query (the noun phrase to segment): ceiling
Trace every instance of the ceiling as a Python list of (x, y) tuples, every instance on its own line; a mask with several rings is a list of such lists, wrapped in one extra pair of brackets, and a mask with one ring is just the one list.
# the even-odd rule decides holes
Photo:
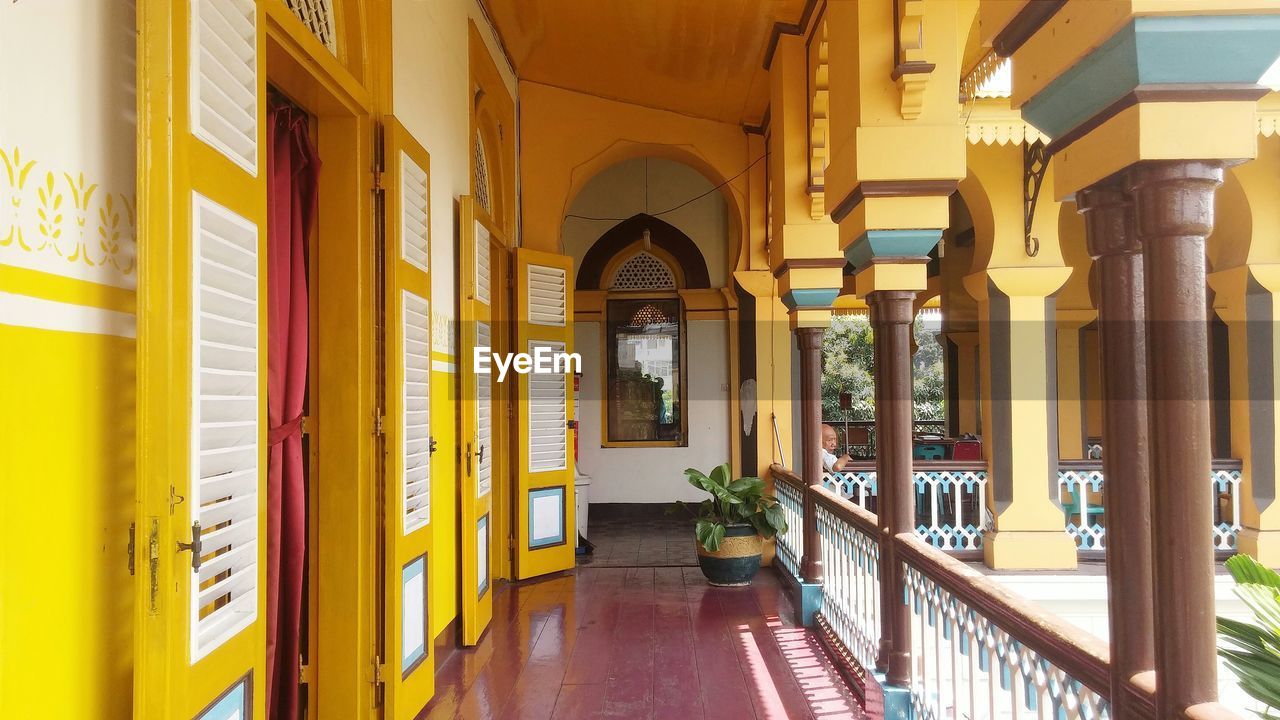
[(768, 103), (768, 78), (761, 67), (774, 22), (795, 23), (801, 18), (805, 0), (482, 0), (522, 79), (604, 97), (730, 123), (759, 124)]

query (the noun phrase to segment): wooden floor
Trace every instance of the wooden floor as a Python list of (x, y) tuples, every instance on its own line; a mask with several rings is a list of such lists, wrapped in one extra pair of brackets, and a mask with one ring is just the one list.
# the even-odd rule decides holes
[(457, 652), (438, 673), (436, 696), (424, 715), (429, 718), (652, 718), (664, 720), (779, 718), (862, 718), (855, 701), (811, 633), (796, 626), (794, 612), (773, 571), (765, 569), (750, 588), (715, 588), (708, 586), (697, 568), (635, 567), (631, 568), (583, 567), (572, 573), (507, 587), (495, 597), (494, 621), (478, 647)]

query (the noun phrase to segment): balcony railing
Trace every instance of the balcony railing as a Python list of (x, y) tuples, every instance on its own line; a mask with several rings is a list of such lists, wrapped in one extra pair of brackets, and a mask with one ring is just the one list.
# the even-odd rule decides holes
[[(981, 549), (983, 530), (987, 523), (986, 495), (987, 469), (982, 461), (915, 461), (914, 469), (916, 532), (923, 541), (939, 549), (961, 551)], [(1100, 460), (1064, 460), (1059, 463), (1058, 482), (1064, 517), (1064, 531), (1074, 540), (1081, 551), (1105, 550), (1106, 518), (1101, 496), (1105, 480)], [(1217, 551), (1234, 551), (1241, 526), (1239, 487), (1241, 478), (1241, 462), (1234, 459), (1217, 459), (1213, 463), (1209, 482), (1216, 499), (1212, 542)], [(823, 486), (862, 509), (876, 512), (877, 486), (875, 463), (855, 460), (839, 472), (823, 474)]]
[[(1066, 531), (1075, 541), (1080, 550), (1104, 550), (1106, 530), (1105, 506), (1099, 501), (1105, 481), (1100, 460), (1060, 461), (1058, 479), (1061, 499), (1066, 517)], [(1216, 550), (1229, 551), (1236, 549), (1238, 535), (1241, 528), (1240, 502), (1241, 462), (1235, 459), (1214, 459), (1209, 481), (1215, 499), (1213, 536), (1212, 541)]]
[[(914, 717), (928, 719), (1111, 718), (1111, 667), (1106, 643), (1025, 599), (1020, 598), (942, 549), (937, 540), (917, 527), (915, 533), (885, 534), (876, 515), (853, 500), (875, 505), (874, 472), (859, 468), (810, 486), (791, 471), (775, 464), (771, 469), (777, 493), (787, 514), (789, 529), (777, 539), (784, 571), (799, 581), (822, 584), (821, 600), (814, 617), (822, 637), (854, 682), (866, 689), (871, 673), (883, 659), (882, 636), (910, 658), (898, 687), (905, 687)], [(930, 469), (917, 479), (917, 519), (921, 495), (933, 505), (939, 494), (982, 492), (979, 477), (964, 478), (973, 468)], [(1133, 718), (1148, 720), (1155, 717), (1155, 685), (1135, 678), (1121, 690), (1134, 702)], [(1181, 712), (1180, 718), (1203, 720), (1237, 719), (1236, 715), (1215, 702)], [(1233, 491), (1239, 475), (1239, 463), (1216, 461), (1213, 481), (1221, 492)], [(823, 562), (821, 578), (802, 578), (801, 562), (810, 547)], [(891, 610), (897, 601), (907, 606), (906, 620)], [(1084, 462), (1068, 470), (1094, 472)], [(898, 567), (885, 566), (881, 558), (892, 558)], [(1093, 476), (1082, 475), (1080, 482), (1094, 482)], [(939, 472), (952, 474), (933, 482)]]
[[(986, 464), (980, 461), (916, 461), (914, 472), (916, 530), (923, 540), (939, 548), (954, 550), (981, 550), (987, 476)], [(824, 474), (823, 485), (841, 497), (848, 499), (861, 508), (874, 512), (877, 491), (875, 464), (870, 462), (853, 462), (842, 471)]]

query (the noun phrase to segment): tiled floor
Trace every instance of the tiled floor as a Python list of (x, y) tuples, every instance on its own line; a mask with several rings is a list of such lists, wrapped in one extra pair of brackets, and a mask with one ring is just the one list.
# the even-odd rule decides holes
[(578, 564), (602, 567), (667, 567), (694, 566), (698, 565), (693, 532), (693, 522), (687, 513), (673, 505), (592, 505), (588, 515), (587, 539), (596, 546), (592, 555), (578, 555)]
[(538, 581), (507, 586), (495, 597), (493, 622), (477, 648), (457, 651), (436, 676), (436, 697), (424, 715), (429, 718), (612, 718), (669, 720), (779, 718), (862, 718), (861, 711), (810, 631), (796, 626), (794, 611), (772, 570), (762, 570), (750, 588), (714, 588), (706, 584), (697, 568), (623, 568), (589, 567)]

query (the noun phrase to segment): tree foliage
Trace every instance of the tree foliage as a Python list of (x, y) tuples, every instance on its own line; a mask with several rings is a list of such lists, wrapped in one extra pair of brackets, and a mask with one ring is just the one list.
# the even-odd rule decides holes
[[(840, 392), (852, 392), (853, 404), (848, 420), (874, 420), (874, 378), (873, 332), (868, 318), (864, 315), (835, 316), (824, 335), (822, 397), (824, 418), (845, 418), (839, 404)], [(918, 419), (939, 419), (943, 417), (945, 390), (942, 348), (937, 340), (937, 333), (926, 328), (924, 323), (916, 321), (913, 325), (915, 343), (918, 348), (913, 359), (913, 385), (914, 417)]]

